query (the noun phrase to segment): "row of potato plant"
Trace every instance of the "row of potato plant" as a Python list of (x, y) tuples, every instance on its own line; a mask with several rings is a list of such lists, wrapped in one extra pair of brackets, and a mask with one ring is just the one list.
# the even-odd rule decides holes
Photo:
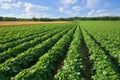
[(65, 23), (67, 24), (42, 24), (28, 25), (15, 26), (1, 27), (0, 28), (0, 34), (1, 32), (0, 37), (0, 45), (11, 42), (19, 40), (30, 36), (34, 36), (33, 35), (41, 33), (43, 31), (56, 28), (60, 28), (75, 25), (73, 24)]
[(65, 56), (66, 52), (67, 48), (68, 50), (69, 45), (71, 42), (75, 29), (75, 27), (71, 30), (60, 39), (49, 51), (39, 58), (39, 60), (35, 65), (30, 68), (24, 70), (17, 75), (15, 76), (15, 80), (30, 80), (28, 79), (35, 80), (50, 80), (54, 78), (54, 74), (53, 74), (55, 70), (57, 62), (59, 62), (61, 58)]
[[(100, 46), (104, 48), (107, 53), (108, 51), (108, 57), (110, 55), (113, 59), (114, 57), (114, 60), (118, 61), (113, 63), (117, 65), (119, 65), (115, 67), (119, 67), (118, 66), (120, 67), (120, 50), (119, 46), (120, 48), (119, 44), (120, 46), (120, 41), (118, 40), (120, 40), (119, 36), (120, 32), (114, 31), (113, 33), (111, 29), (109, 30), (111, 31), (107, 30), (109, 31), (104, 31), (104, 33), (101, 32), (104, 30), (100, 31), (102, 30), (97, 31), (96, 28), (92, 30), (87, 29), (92, 36), (94, 36), (94, 37), (97, 41), (99, 44), (100, 42)], [(108, 35), (109, 34), (111, 35)], [(120, 69), (119, 70), (120, 72)]]
[(82, 51), (82, 42), (81, 41), (82, 37), (79, 27), (77, 27), (77, 28), (74, 35), (73, 40), (69, 48), (69, 49), (66, 59), (65, 59), (62, 67), (60, 68), (55, 76), (55, 80), (85, 80), (85, 68), (84, 57)]
[[(7, 61), (0, 65), (0, 74), (2, 74), (2, 76), (9, 78), (13, 77), (18, 73), (24, 69), (29, 67), (35, 64), (38, 60), (38, 58), (46, 52), (59, 40), (69, 29), (67, 29), (65, 30), (60, 32), (56, 34), (52, 37), (52, 36), (48, 39), (37, 45), (33, 48), (31, 48), (28, 50), (18, 55), (17, 57), (8, 59)], [(57, 30), (56, 32), (58, 32)], [(2, 79), (4, 80), (4, 78)]]
[(108, 79), (113, 80), (119, 80), (120, 79), (119, 75), (120, 76), (117, 70), (113, 64), (112, 65), (112, 61), (107, 57), (109, 56), (106, 56), (104, 52), (100, 47), (101, 46), (98, 46), (95, 42), (88, 34), (84, 29), (82, 29), (85, 39), (87, 46), (89, 50), (90, 60), (92, 64), (91, 68), (91, 72), (92, 76), (91, 74), (93, 80), (110, 80)]
[[(38, 34), (42, 31), (47, 30), (55, 27), (50, 26), (52, 27), (46, 25), (46, 26), (43, 27), (42, 25), (28, 25), (30, 26), (26, 25), (28, 26), (20, 26), (12, 27), (14, 26), (10, 27), (6, 27), (0, 28), (1, 30), (0, 29), (1, 34), (5, 34), (5, 35), (0, 37), (0, 44), (3, 44), (11, 42), (16, 41), (20, 39), (26, 38), (27, 37), (35, 35), (33, 34)], [(6, 31), (7, 29), (8, 34), (1, 31)]]
[(50, 30), (46, 30), (39, 33), (40, 34), (35, 34), (32, 36), (26, 37), (22, 39), (20, 39), (16, 41), (11, 42), (0, 45), (0, 53), (9, 49), (10, 48), (12, 48), (23, 43), (28, 42), (34, 39), (35, 38), (40, 37), (44, 35), (49, 32), (50, 32)]
[(119, 72), (120, 72), (120, 68), (119, 70), (120, 64), (120, 26), (119, 28), (120, 23), (119, 22), (109, 21), (88, 21), (84, 22), (81, 22), (80, 26), (81, 24), (91, 35), (92, 36), (93, 36), (100, 47), (104, 49), (103, 50), (107, 53), (105, 54), (110, 57), (112, 60), (113, 64), (117, 67), (118, 67)]
[(34, 38), (36, 39), (29, 41), (31, 42), (26, 42), (11, 49), (9, 49), (9, 50), (4, 52), (0, 54), (0, 63), (2, 63), (6, 60), (12, 57), (15, 57), (22, 52), (26, 51), (28, 49), (33, 47), (38, 44), (42, 42), (50, 37), (51, 37), (57, 33), (61, 31), (62, 30), (57, 29), (55, 30), (40, 37)]

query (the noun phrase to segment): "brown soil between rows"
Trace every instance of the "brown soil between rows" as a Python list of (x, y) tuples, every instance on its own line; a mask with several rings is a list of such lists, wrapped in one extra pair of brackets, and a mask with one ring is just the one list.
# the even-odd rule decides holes
[(67, 23), (69, 21), (58, 21), (46, 22), (41, 22), (29, 21), (0, 21), (0, 26), (12, 26), (19, 25), (23, 25), (36, 24), (61, 24), (59, 23), (63, 24), (61, 23)]

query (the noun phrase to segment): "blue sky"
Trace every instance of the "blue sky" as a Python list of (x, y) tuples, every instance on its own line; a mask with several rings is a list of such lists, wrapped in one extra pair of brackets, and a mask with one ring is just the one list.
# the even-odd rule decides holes
[(25, 18), (30, 18), (34, 17), (41, 18), (48, 17), (52, 18), (67, 17), (78, 17), (78, 16), (82, 17), (86, 16), (86, 17), (103, 16), (120, 16), (120, 0), (0, 0), (0, 16), (14, 17)]

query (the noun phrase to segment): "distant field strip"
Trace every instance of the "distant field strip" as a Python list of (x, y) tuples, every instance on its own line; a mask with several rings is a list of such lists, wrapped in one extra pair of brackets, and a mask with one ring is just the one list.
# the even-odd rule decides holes
[(0, 26), (11, 26), (20, 25), (24, 25), (37, 24), (61, 24), (69, 22), (67, 21), (58, 21), (46, 22), (42, 22), (36, 21), (38, 22), (32, 21), (0, 21)]

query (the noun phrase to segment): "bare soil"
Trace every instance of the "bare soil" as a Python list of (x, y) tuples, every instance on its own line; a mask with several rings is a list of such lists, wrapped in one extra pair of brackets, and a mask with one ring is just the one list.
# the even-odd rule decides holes
[[(91, 63), (89, 57), (89, 49), (87, 47), (84, 37), (83, 33), (80, 34), (82, 34), (82, 50), (84, 57), (85, 67), (86, 65), (85, 76), (86, 80), (92, 80), (91, 77)], [(82, 32), (82, 30), (80, 31)]]
[(85, 60), (86, 72), (85, 70), (86, 74), (85, 72), (86, 78), (86, 80), (91, 80), (90, 71), (90, 65), (91, 67), (89, 58), (88, 54), (89, 52), (87, 46), (86, 48), (86, 44), (85, 41), (82, 41), (82, 47), (83, 53)]
[(62, 23), (60, 24), (65, 23), (69, 21), (58, 21), (46, 22), (41, 22), (29, 21), (0, 21), (0, 26), (10, 26), (19, 25), (23, 25), (36, 24), (53, 24)]

